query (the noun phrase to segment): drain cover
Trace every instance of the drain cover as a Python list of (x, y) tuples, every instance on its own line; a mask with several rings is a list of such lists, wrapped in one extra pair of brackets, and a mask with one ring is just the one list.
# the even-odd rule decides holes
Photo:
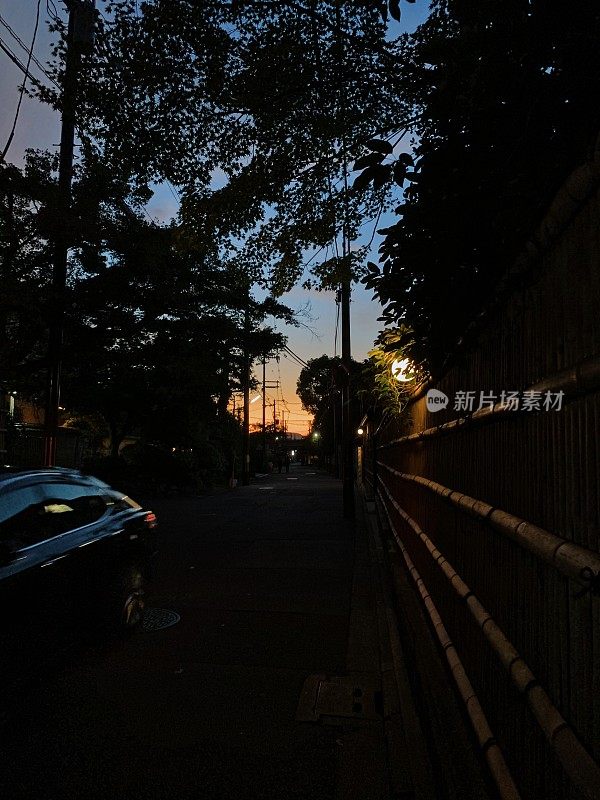
[(320, 719), (330, 724), (335, 724), (334, 720), (342, 718), (377, 719), (380, 715), (378, 708), (378, 695), (380, 694), (375, 686), (368, 685), (361, 676), (353, 675), (340, 677), (317, 674), (309, 676), (305, 681), (298, 705), (296, 717), (296, 721), (316, 721)]
[(176, 624), (180, 621), (180, 615), (173, 611), (165, 609), (151, 608), (145, 608), (142, 626), (143, 631), (154, 631), (170, 627)]

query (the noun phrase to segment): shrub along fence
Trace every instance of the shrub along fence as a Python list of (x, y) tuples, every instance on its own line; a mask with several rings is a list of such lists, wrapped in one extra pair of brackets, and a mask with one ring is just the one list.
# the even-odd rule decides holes
[[(541, 227), (500, 288), (497, 297), (459, 344), (454, 360), (442, 379), (416, 391), (408, 408), (409, 433), (394, 437), (387, 427), (366, 429), (363, 458), (364, 480), (379, 497), (382, 513), (397, 538), (433, 621), (452, 640), (523, 798), (554, 800), (600, 797), (600, 484), (600, 153), (574, 172), (557, 197)], [(428, 411), (426, 391), (432, 387), (449, 397), (446, 409)], [(486, 751), (494, 741), (479, 741)]]

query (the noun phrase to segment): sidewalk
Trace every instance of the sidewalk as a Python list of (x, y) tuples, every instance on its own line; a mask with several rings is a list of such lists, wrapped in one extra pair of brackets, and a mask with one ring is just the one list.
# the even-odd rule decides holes
[(169, 498), (155, 502), (164, 538), (151, 606), (175, 611), (182, 619), (172, 627), (144, 632), (109, 646), (79, 649), (60, 670), (22, 701), (22, 713), (8, 723), (3, 763), (14, 765), (0, 786), (5, 797), (53, 800), (107, 798), (123, 800), (247, 800), (381, 800), (440, 797), (428, 776), (427, 752), (406, 683), (404, 699), (391, 672), (399, 643), (386, 640), (385, 628), (391, 611), (378, 577), (377, 545), (360, 513), (355, 527), (341, 518), (341, 483), (310, 468), (294, 467), (289, 475), (273, 475), (251, 486), (199, 498)]

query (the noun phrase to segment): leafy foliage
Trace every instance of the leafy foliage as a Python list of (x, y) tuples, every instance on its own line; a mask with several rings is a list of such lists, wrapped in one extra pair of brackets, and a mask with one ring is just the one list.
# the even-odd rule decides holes
[[(346, 170), (382, 128), (391, 133), (399, 129), (395, 86), (388, 80), (392, 45), (387, 41), (381, 2), (344, 3), (333, 0), (276, 3), (260, 0), (233, 3), (213, 0), (200, 4), (187, 0), (158, 0), (140, 5), (130, 0), (107, 3), (104, 15), (99, 18), (96, 53), (86, 59), (79, 102), (83, 157), (102, 164), (128, 184), (133, 199), (144, 200), (153, 181), (171, 180), (182, 192), (181, 223), (189, 237), (217, 250), (235, 254), (247, 274), (277, 295), (288, 291), (303, 274), (302, 254), (308, 247), (326, 248), (344, 227), (354, 240), (364, 220), (375, 218), (384, 198), (383, 172), (365, 191), (346, 196)], [(326, 275), (327, 256), (315, 265), (316, 284)], [(357, 278), (362, 274), (360, 257), (349, 265)], [(57, 104), (59, 99), (46, 92), (46, 98)]]
[(337, 357), (332, 357), (325, 355), (308, 360), (306, 367), (301, 370), (297, 383), (297, 393), (305, 410), (315, 415), (325, 406), (330, 403), (332, 396), (335, 392), (339, 381), (337, 377), (342, 366), (341, 358)]
[(305, 409), (314, 415), (312, 427), (319, 435), (319, 451), (329, 459), (336, 459), (335, 450), (341, 441), (340, 437), (342, 420), (341, 413), (341, 391), (344, 384), (349, 380), (351, 403), (350, 408), (351, 426), (357, 425), (363, 412), (359, 389), (362, 381), (363, 365), (355, 361), (351, 362), (349, 375), (340, 358), (323, 355), (316, 358), (310, 359), (300, 373), (297, 383), (297, 392)]
[[(74, 205), (69, 224), (71, 251), (66, 306), (62, 402), (72, 416), (101, 416), (110, 435), (114, 454), (125, 436), (132, 433), (172, 447), (207, 447), (216, 429), (227, 425), (227, 404), (232, 391), (239, 387), (246, 345), (251, 360), (277, 350), (286, 340), (265, 323), (268, 315), (295, 324), (292, 311), (269, 296), (259, 301), (250, 296), (248, 278), (234, 261), (223, 262), (210, 251), (192, 248), (176, 226), (162, 227), (148, 222), (127, 204), (127, 188), (112, 181), (104, 170), (89, 165), (79, 168), (74, 188)], [(50, 309), (50, 244), (53, 224), (54, 164), (45, 156), (30, 154), (24, 172), (7, 166), (0, 173), (3, 180), (0, 207), (5, 233), (2, 238), (0, 270), (3, 284), (11, 290), (0, 301), (0, 321), (11, 345), (0, 353), (3, 378), (14, 389), (43, 399), (47, 319)]]
[(2, 291), (0, 298), (0, 362), (3, 366), (4, 382), (19, 372), (19, 367), (26, 358), (40, 362), (44, 360), (47, 314), (43, 296), (50, 272), (49, 232), (44, 219), (43, 209), (52, 203), (54, 188), (48, 174), (54, 164), (49, 155), (39, 159), (28, 158), (24, 171), (10, 165), (0, 166), (0, 263)]
[[(594, 3), (573, 4), (565, 14), (565, 5), (556, 0), (464, 3), (460, 0), (435, 0), (430, 18), (411, 36), (403, 36), (396, 45), (394, 78), (398, 93), (398, 116), (412, 119), (416, 163), (397, 213), (400, 219), (384, 231), (380, 272), (370, 271), (365, 280), (385, 305), (384, 320), (390, 325), (401, 319), (414, 331), (413, 358), (436, 372), (442, 369), (459, 336), (485, 303), (496, 283), (541, 218), (555, 191), (575, 164), (585, 158), (593, 146), (600, 122), (596, 101), (600, 88), (600, 13)], [(378, 150), (362, 175), (363, 180), (378, 177)]]
[[(413, 332), (404, 325), (398, 328), (385, 330), (381, 333), (375, 347), (368, 353), (369, 359), (364, 366), (362, 394), (367, 396), (369, 407), (376, 413), (388, 415), (393, 418), (401, 416), (411, 392), (424, 376), (410, 364), (409, 353), (413, 344)], [(409, 361), (406, 371), (407, 376), (413, 377), (411, 381), (399, 382), (394, 375), (394, 362)]]

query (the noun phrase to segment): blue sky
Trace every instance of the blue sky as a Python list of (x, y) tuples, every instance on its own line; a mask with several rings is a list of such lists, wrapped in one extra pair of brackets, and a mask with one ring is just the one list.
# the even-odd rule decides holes
[[(333, 356), (336, 316), (334, 293), (310, 291), (297, 287), (282, 299), (293, 308), (299, 309), (310, 303), (310, 331), (303, 327), (286, 329), (290, 347), (305, 360), (325, 353)], [(24, 97), (15, 135), (7, 157), (8, 162), (19, 163), (26, 148), (58, 148), (60, 122), (57, 114), (51, 109), (30, 98)], [(351, 310), (353, 356), (359, 360), (365, 357), (381, 327), (377, 321), (382, 309), (372, 298), (372, 294), (359, 285), (354, 287)], [(282, 357), (279, 363), (273, 362), (267, 365), (267, 377), (269, 381), (282, 380), (282, 391), (277, 398), (286, 400), (290, 414), (290, 429), (303, 433), (307, 432), (307, 416), (302, 410), (294, 390), (300, 368), (290, 360)], [(0, 147), (4, 146), (9, 134), (18, 100), (18, 89), (23, 76), (5, 54), (0, 51), (0, 99), (3, 112), (0, 116)], [(34, 26), (37, 0), (0, 0), (0, 15), (26, 44), (30, 43)], [(411, 31), (426, 18), (428, 11), (427, 0), (417, 0), (415, 4), (401, 3), (402, 19), (400, 25), (392, 21), (390, 25), (390, 36), (395, 36), (404, 31)], [(150, 215), (163, 222), (173, 218), (177, 212), (177, 203), (168, 186), (160, 186), (146, 209)], [(49, 59), (52, 37), (48, 31), (46, 3), (41, 1), (41, 22), (38, 32), (34, 53), (43, 64)], [(0, 38), (24, 63), (27, 56), (0, 22)], [(256, 403), (251, 408), (257, 422), (260, 403)], [(375, 261), (379, 237), (375, 237), (372, 256)], [(56, 6), (64, 17), (64, 5), (56, 0)], [(372, 224), (366, 228), (365, 235), (368, 242), (372, 229)], [(39, 74), (36, 66), (32, 65), (33, 75)], [(378, 227), (387, 224), (383, 216)], [(102, 0), (96, 4), (102, 7)]]

